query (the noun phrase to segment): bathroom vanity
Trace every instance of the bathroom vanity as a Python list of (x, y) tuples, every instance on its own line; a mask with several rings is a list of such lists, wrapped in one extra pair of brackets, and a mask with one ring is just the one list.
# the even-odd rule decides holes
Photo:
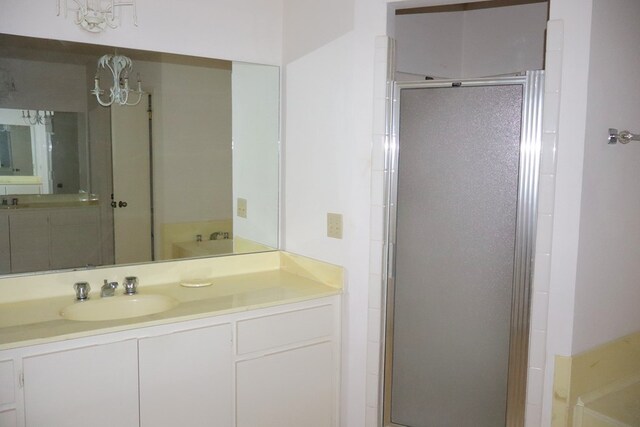
[[(0, 427), (60, 426), (191, 426), (337, 426), (340, 355), (340, 307), (342, 272), (341, 268), (283, 252), (270, 252), (87, 271), (67, 272), (42, 277), (52, 281), (45, 287), (36, 276), (0, 280)], [(156, 314), (97, 321), (64, 319), (60, 313), (69, 305), (99, 303), (106, 298), (134, 298), (117, 289), (116, 296), (99, 298), (99, 276), (108, 279), (134, 274), (140, 278), (139, 296), (158, 295), (175, 300), (175, 304)], [(74, 302), (73, 281), (87, 280), (95, 286), (88, 302)], [(14, 286), (29, 287), (20, 300), (11, 295)], [(201, 280), (191, 280), (196, 272)]]
[(90, 265), (98, 265), (102, 263), (100, 237), (100, 209), (97, 201), (85, 202), (45, 203), (26, 204), (14, 206), (0, 206), (0, 274), (50, 270)]

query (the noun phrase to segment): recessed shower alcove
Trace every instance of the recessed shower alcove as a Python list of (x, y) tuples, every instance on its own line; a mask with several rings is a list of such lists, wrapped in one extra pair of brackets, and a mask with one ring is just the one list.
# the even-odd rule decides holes
[(536, 223), (544, 68), (543, 62), (548, 3), (537, 1), (494, 1), (397, 10), (391, 23), (395, 37), (393, 105), (389, 110), (390, 139), (386, 156), (389, 167), (388, 196), (387, 273), (384, 396), (384, 426), (422, 427), (427, 426), (483, 427), (524, 426), (529, 326), (530, 291)]

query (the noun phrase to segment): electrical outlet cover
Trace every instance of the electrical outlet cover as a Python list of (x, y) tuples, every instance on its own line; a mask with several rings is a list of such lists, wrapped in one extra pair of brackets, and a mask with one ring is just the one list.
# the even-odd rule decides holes
[(237, 216), (243, 218), (247, 218), (247, 200), (243, 198), (238, 198), (237, 201)]
[(331, 238), (342, 239), (343, 235), (343, 230), (342, 215), (335, 213), (327, 213), (327, 236)]

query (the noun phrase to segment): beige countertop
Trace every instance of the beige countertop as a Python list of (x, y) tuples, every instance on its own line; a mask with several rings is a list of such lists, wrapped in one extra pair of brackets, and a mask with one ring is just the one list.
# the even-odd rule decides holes
[[(162, 294), (176, 299), (180, 304), (164, 312), (125, 319), (102, 321), (77, 321), (64, 319), (60, 314), (61, 310), (71, 304), (83, 304), (75, 301), (72, 288), (69, 284), (62, 295), (58, 292), (42, 297), (34, 290), (28, 299), (2, 302), (2, 292), (0, 292), (0, 350), (50, 342), (67, 339), (226, 314), (340, 294), (342, 286), (342, 269), (338, 267), (283, 252), (274, 252), (262, 254), (236, 255), (232, 260), (235, 265), (229, 270), (235, 274), (224, 275), (224, 271), (210, 279), (213, 285), (197, 288), (181, 286), (179, 282), (145, 284), (144, 276), (140, 276), (139, 294)], [(252, 265), (259, 261), (265, 270), (237, 274), (244, 258)], [(226, 257), (210, 258), (210, 263), (224, 266)], [(195, 263), (202, 264), (208, 260), (182, 261), (187, 269)], [(91, 295), (92, 300), (99, 298), (100, 287), (95, 285)], [(46, 281), (47, 275), (40, 275), (38, 282)], [(177, 263), (171, 263), (171, 268), (175, 271)], [(152, 268), (161, 268), (162, 264), (156, 265)], [(127, 272), (131, 275), (131, 267)], [(119, 287), (117, 293), (123, 291)]]
[(0, 205), (0, 210), (18, 210), (33, 209), (56, 208), (76, 207), (95, 206), (99, 205), (99, 201), (95, 200), (91, 200), (87, 201), (76, 201), (44, 202), (24, 203), (20, 203), (16, 205)]

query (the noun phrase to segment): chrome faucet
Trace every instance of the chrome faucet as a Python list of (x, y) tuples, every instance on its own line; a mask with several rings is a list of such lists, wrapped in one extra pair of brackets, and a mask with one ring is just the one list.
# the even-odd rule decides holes
[(118, 286), (118, 282), (109, 282), (105, 278), (103, 286), (101, 288), (101, 297), (110, 297), (114, 296), (115, 292), (115, 290)]
[(88, 299), (89, 299), (90, 286), (88, 282), (78, 282), (73, 285), (76, 295), (76, 300), (80, 301), (84, 301)]
[(138, 278), (134, 276), (127, 276), (129, 277), (125, 277), (125, 280), (123, 284), (124, 290), (124, 294), (127, 295), (133, 295), (137, 293)]
[(227, 232), (218, 231), (216, 232), (211, 233), (209, 240), (229, 239), (229, 233)]

